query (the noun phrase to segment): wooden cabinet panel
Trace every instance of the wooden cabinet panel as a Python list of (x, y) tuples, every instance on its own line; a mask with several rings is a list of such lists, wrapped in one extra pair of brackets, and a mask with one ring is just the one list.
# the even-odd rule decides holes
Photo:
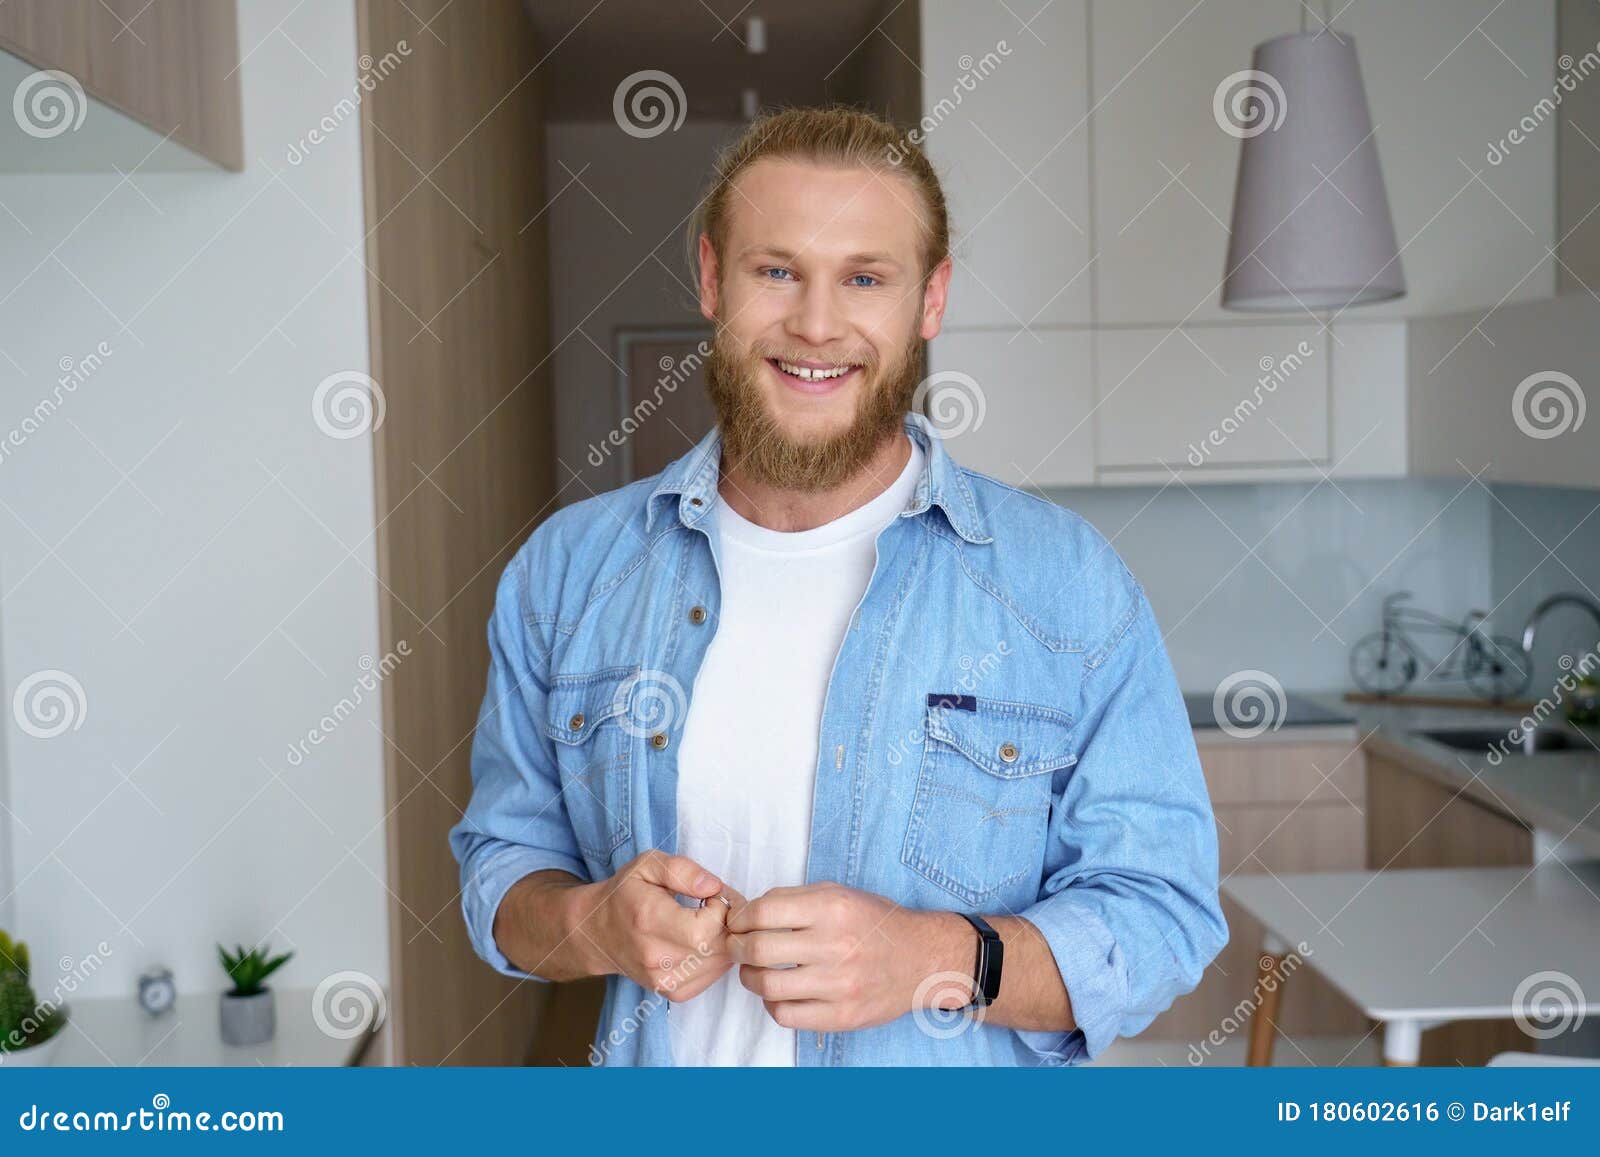
[[(1483, 867), (1532, 865), (1533, 856), (1532, 832), (1523, 824), (1380, 756), (1369, 759), (1368, 812), (1368, 867), (1377, 870), (1435, 867)], [(1529, 1051), (1531, 1043), (1512, 1020), (1456, 1022), (1423, 1033), (1420, 1064), (1481, 1066), (1499, 1051)]]
[[(1259, 739), (1234, 743), (1205, 741), (1199, 749), (1218, 826), (1219, 874), (1347, 870), (1364, 866), (1366, 856), (1364, 753), (1350, 741), (1283, 742)], [(1180, 998), (1141, 1035), (1201, 1043), (1213, 1031), (1229, 1037), (1246, 1031), (1263, 931), (1262, 926), (1224, 897), (1223, 908), (1229, 927), (1229, 941), (1192, 993)], [(1359, 1010), (1308, 967), (1284, 986), (1279, 1026), (1287, 1038), (1306, 1035), (1362, 1035), (1369, 1025)]]
[(234, 171), (244, 168), (236, 0), (13, 0), (0, 7), (0, 47), (42, 69), (56, 69), (72, 75), (89, 95), (188, 147), (194, 152)]
[(1349, 741), (1283, 742), (1272, 738), (1231, 742), (1204, 741), (1198, 748), (1210, 796), (1214, 806), (1318, 803), (1361, 802), (1366, 792), (1365, 754)]

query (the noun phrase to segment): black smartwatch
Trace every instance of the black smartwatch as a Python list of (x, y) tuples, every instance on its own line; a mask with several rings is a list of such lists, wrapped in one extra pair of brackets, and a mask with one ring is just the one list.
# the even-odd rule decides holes
[(974, 970), (974, 997), (967, 1008), (987, 1006), (999, 996), (1003, 961), (1003, 943), (998, 933), (980, 916), (961, 913), (977, 932), (979, 939)]

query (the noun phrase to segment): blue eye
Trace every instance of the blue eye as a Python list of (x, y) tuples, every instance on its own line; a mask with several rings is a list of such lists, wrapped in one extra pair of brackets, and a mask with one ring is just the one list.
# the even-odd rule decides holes
[(769, 267), (763, 271), (771, 280), (783, 280), (792, 278), (792, 273), (786, 269), (779, 267)]
[(877, 278), (864, 274), (858, 274), (849, 279), (850, 283), (856, 287), (869, 288), (878, 284)]

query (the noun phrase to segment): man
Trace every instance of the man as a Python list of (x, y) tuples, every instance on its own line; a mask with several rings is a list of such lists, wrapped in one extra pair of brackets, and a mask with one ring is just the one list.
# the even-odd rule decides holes
[[(707, 374), (719, 426), (661, 474), (566, 508), (539, 527), (504, 572), (490, 629), (492, 664), (472, 757), (474, 796), (450, 840), (461, 865), (464, 915), (477, 952), (505, 975), (540, 979), (610, 978), (592, 1061), (616, 1064), (1056, 1064), (1089, 1061), (1117, 1035), (1135, 1033), (1195, 983), (1227, 936), (1218, 904), (1214, 823), (1176, 681), (1146, 596), (1103, 538), (1071, 512), (955, 465), (915, 403), (924, 342), (939, 333), (952, 271), (944, 200), (932, 167), (885, 122), (855, 111), (798, 109), (760, 120), (720, 158), (697, 225), (701, 310), (717, 326)], [(1006, 404), (1005, 382), (990, 382), (990, 405)]]

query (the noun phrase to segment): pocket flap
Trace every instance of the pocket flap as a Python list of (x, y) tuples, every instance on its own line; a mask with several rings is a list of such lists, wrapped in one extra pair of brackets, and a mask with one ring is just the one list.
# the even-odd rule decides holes
[(547, 698), (546, 734), (557, 741), (571, 745), (583, 744), (605, 721), (626, 714), (639, 667), (615, 667), (588, 674), (558, 676), (551, 685)]
[(966, 758), (994, 776), (1007, 778), (1036, 775), (1076, 763), (1072, 716), (1050, 707), (973, 697), (954, 697), (943, 701), (930, 701), (927, 709), (926, 732), (929, 737), (959, 750)]

